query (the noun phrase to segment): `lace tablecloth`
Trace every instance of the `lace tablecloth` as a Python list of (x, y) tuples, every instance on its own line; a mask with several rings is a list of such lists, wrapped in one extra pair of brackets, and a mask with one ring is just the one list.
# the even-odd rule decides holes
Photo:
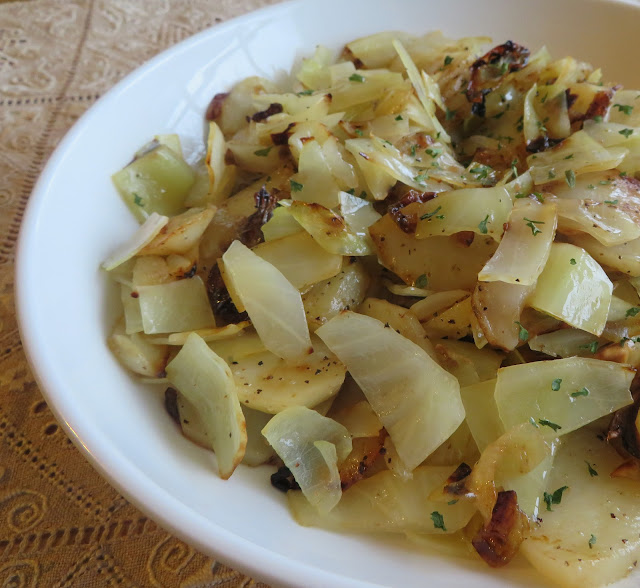
[(155, 524), (124, 499), (97, 474), (61, 430), (42, 397), (25, 361), (16, 323), (13, 292), (15, 247), (22, 216), (33, 185), (52, 150), (79, 116), (123, 76), (160, 51), (197, 32), (229, 18), (278, 0), (29, 0), (0, 3), (0, 586), (15, 588), (81, 586), (225, 587), (265, 586), (201, 554)]

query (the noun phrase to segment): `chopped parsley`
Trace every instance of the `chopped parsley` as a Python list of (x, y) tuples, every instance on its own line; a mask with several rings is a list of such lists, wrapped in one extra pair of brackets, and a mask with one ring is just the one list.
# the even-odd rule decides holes
[(592, 549), (594, 544), (596, 543), (597, 539), (595, 535), (591, 534), (591, 536), (588, 543), (590, 549)]
[(515, 198), (518, 199), (525, 198), (528, 196), (524, 193), (516, 193)]
[(445, 120), (448, 121), (452, 120), (455, 116), (457, 111), (455, 110), (449, 110), (449, 108), (446, 108), (445, 115)]
[(552, 381), (551, 388), (554, 391), (556, 391), (560, 390), (562, 379), (561, 378), (557, 378)]
[(480, 165), (475, 167), (470, 170), (470, 174), (477, 175), (477, 179), (480, 180), (488, 178), (488, 174), (493, 170), (490, 166)]
[(412, 157), (415, 157), (416, 155), (416, 151), (418, 146), (414, 144), (410, 148), (410, 153)]
[(565, 171), (565, 175), (566, 181), (570, 188), (574, 188), (576, 184), (576, 179), (575, 172), (570, 169)]
[(457, 499), (453, 499), (455, 500), (452, 500), (446, 503), (449, 505), (455, 505), (459, 500)]
[(304, 186), (300, 183), (295, 181), (296, 180), (290, 180), (290, 187), (292, 192), (298, 192), (302, 190)]
[(626, 317), (635, 317), (640, 311), (640, 307), (632, 307), (628, 309), (625, 314)]
[(396, 121), (400, 121), (403, 120), (403, 117), (400, 115), (396, 116), (395, 119)]
[(138, 206), (143, 206), (143, 200), (137, 193), (133, 193), (134, 200), (134, 204)]
[(529, 337), (529, 334), (527, 329), (523, 327), (523, 325), (518, 321), (514, 321), (514, 322), (519, 328), (519, 332), (518, 336), (521, 341), (527, 341)]
[(439, 148), (429, 148), (425, 150), (425, 153), (429, 155), (433, 158), (435, 158), (442, 154), (443, 150)]
[(597, 340), (595, 340), (590, 343), (581, 345), (578, 347), (581, 349), (588, 349), (591, 353), (595, 354), (598, 350), (599, 344)]
[(489, 218), (489, 215), (485, 215), (487, 216), (477, 225), (479, 229), (482, 234), (487, 234), (488, 231), (487, 226), (487, 222)]
[(415, 287), (420, 288), (424, 288), (428, 285), (428, 280), (426, 274), (421, 274), (415, 281)]
[(272, 148), (272, 146), (257, 150), (254, 153), (254, 155), (262, 157), (264, 157), (268, 156)]
[(444, 61), (444, 66), (447, 66), (451, 64), (454, 58), (448, 55), (446, 55)]
[(617, 205), (619, 201), (620, 200), (617, 199), (613, 200), (605, 200), (604, 203), (606, 204), (613, 205)]
[(439, 529), (443, 530), (441, 531), (446, 531), (446, 529), (443, 516), (437, 511), (433, 511), (430, 515), (434, 525), (434, 528)]
[(571, 397), (576, 398), (582, 396), (587, 396), (591, 393), (590, 392), (587, 387), (583, 387), (583, 388), (575, 392), (571, 393)]
[(588, 461), (585, 461), (588, 467), (588, 471), (591, 477), (594, 477), (599, 475), (598, 473), (592, 466)]
[(631, 115), (632, 112), (634, 107), (629, 105), (623, 105), (615, 103), (613, 106), (626, 115)]
[(564, 486), (559, 488), (551, 494), (544, 492), (543, 498), (546, 505), (547, 511), (554, 511), (551, 507), (553, 505), (560, 505), (564, 491), (568, 489), (568, 486)]
[(541, 224), (545, 224), (544, 221), (538, 221), (529, 219), (523, 216), (523, 220), (527, 221), (525, 226), (527, 226), (531, 229), (533, 236), (536, 236), (537, 234), (543, 232), (535, 225)]
[(539, 419), (538, 422), (541, 426), (546, 426), (550, 428), (555, 432), (562, 428), (561, 426), (546, 419)]
[(510, 165), (511, 166), (511, 170), (515, 178), (519, 177), (518, 176), (518, 172), (517, 168), (518, 160), (516, 159), (512, 160), (512, 161)]
[(599, 123), (603, 121), (603, 116), (601, 115), (597, 115), (592, 119), (596, 122)]
[(418, 183), (423, 184), (429, 177), (427, 173), (428, 172), (422, 172), (414, 177), (413, 179)]
[(548, 179), (554, 179), (556, 176), (556, 174), (554, 170), (550, 170), (548, 173)]
[(355, 73), (348, 78), (350, 82), (356, 82), (361, 83), (365, 81), (365, 79), (362, 75)]
[(315, 90), (310, 89), (306, 89), (297, 93), (298, 96), (305, 96), (312, 95), (314, 91)]
[(420, 220), (430, 219), (431, 218), (435, 215), (441, 210), (441, 206), (438, 206), (435, 210), (429, 213), (426, 213), (420, 217)]
[(564, 160), (569, 160), (573, 158), (574, 156), (574, 154), (570, 154), (565, 157), (564, 156)]
[(570, 264), (572, 265), (576, 265), (577, 262), (576, 262), (575, 258), (571, 258), (570, 260)]
[(358, 128), (357, 127), (354, 131), (357, 136), (362, 137), (363, 137), (364, 133), (363, 133), (362, 129)]
[(619, 134), (623, 135), (625, 138), (629, 138), (633, 133), (634, 132), (633, 129), (627, 128), (626, 128), (619, 131)]

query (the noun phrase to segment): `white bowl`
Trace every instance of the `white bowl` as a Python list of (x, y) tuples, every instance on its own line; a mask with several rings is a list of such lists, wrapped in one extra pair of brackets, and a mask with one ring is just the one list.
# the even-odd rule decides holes
[(114, 486), (151, 517), (199, 549), (273, 585), (315, 587), (428, 586), (540, 586), (541, 579), (526, 564), (516, 562), (501, 571), (427, 552), (401, 539), (343, 535), (297, 526), (286, 509), (284, 497), (269, 485), (270, 468), (239, 468), (229, 482), (217, 478), (210, 454), (183, 439), (167, 416), (157, 392), (134, 382), (114, 360), (104, 343), (110, 326), (112, 294), (98, 265), (137, 225), (111, 185), (110, 175), (127, 163), (134, 151), (157, 133), (178, 132), (192, 149), (202, 140), (204, 111), (211, 97), (247, 75), (280, 76), (319, 43), (336, 48), (355, 37), (390, 29), (419, 33), (440, 29), (449, 36), (491, 35), (497, 43), (511, 38), (535, 50), (545, 43), (554, 56), (571, 55), (604, 67), (606, 78), (640, 88), (640, 4), (589, 0), (394, 0), (308, 0), (277, 5), (212, 28), (164, 52), (122, 81), (83, 116), (53, 154), (29, 201), (18, 248), (17, 294), (22, 337), (29, 360), (52, 409), (78, 447)]

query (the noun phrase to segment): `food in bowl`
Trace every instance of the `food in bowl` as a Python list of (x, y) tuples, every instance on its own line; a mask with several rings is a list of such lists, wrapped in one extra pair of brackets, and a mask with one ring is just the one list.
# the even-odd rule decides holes
[(102, 265), (120, 285), (122, 313), (108, 341), (118, 361), (145, 381), (166, 385), (166, 408), (188, 438), (215, 451), (219, 476), (229, 479), (238, 465), (277, 464), (272, 484), (285, 491), (298, 522), (337, 530), (403, 533), (413, 538), (438, 535), (458, 552), (500, 568), (521, 552), (537, 570), (560, 585), (602, 585), (621, 578), (635, 565), (640, 545), (640, 397), (634, 377), (640, 350), (640, 92), (605, 83), (601, 71), (570, 57), (554, 60), (544, 48), (534, 53), (511, 40), (492, 48), (486, 38), (447, 39), (437, 32), (418, 38), (399, 33), (382, 33), (348, 43), (338, 60), (323, 47), (303, 61), (286, 87), (255, 76), (214, 97), (207, 111), (206, 156), (189, 165), (176, 135), (158, 136), (136, 153), (132, 162), (112, 177), (119, 192), (142, 227)]

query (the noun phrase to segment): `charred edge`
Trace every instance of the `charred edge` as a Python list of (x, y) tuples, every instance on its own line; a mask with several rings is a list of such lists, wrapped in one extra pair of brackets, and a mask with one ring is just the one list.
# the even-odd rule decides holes
[(578, 98), (578, 95), (571, 92), (570, 89), (566, 89), (565, 92), (566, 100), (568, 109), (571, 109), (573, 105), (574, 105)]
[(597, 92), (587, 110), (584, 117), (586, 119), (592, 119), (598, 116), (605, 116), (614, 94), (614, 89), (608, 89)]
[(217, 93), (213, 98), (206, 109), (205, 118), (208, 121), (214, 121), (218, 119), (221, 115), (223, 106), (226, 99), (229, 95), (229, 93)]
[(416, 232), (418, 219), (417, 213), (407, 214), (402, 213), (402, 209), (412, 203), (417, 202), (423, 203), (435, 198), (436, 192), (419, 192), (411, 190), (397, 202), (392, 205), (388, 208), (388, 213), (400, 229), (407, 234), (412, 234)]
[(453, 236), (457, 244), (461, 245), (463, 247), (469, 247), (473, 244), (475, 237), (475, 233), (471, 231), (462, 231), (454, 234)]
[(167, 412), (171, 418), (176, 424), (180, 425), (180, 416), (177, 401), (177, 392), (173, 387), (169, 387), (165, 390), (164, 405)]
[(254, 199), (256, 211), (247, 218), (239, 237), (240, 241), (249, 248), (252, 248), (264, 241), (264, 237), (261, 228), (272, 216), (278, 201), (277, 195), (268, 192), (264, 186), (259, 191), (254, 194)]
[(268, 108), (263, 111), (256, 112), (252, 115), (251, 120), (255, 122), (261, 122), (273, 115), (278, 114), (283, 112), (283, 108), (282, 104), (276, 103), (271, 103)]
[(284, 131), (278, 133), (274, 133), (270, 134), (273, 144), (277, 146), (286, 145), (288, 144), (288, 141), (292, 133), (292, 129), (295, 127), (295, 123), (290, 123)]
[(447, 480), (443, 489), (444, 493), (458, 496), (466, 494), (468, 491), (466, 487), (466, 480), (472, 471), (471, 467), (463, 461)]
[(294, 478), (291, 472), (287, 467), (284, 466), (279, 468), (276, 472), (271, 475), (270, 480), (273, 487), (285, 493), (290, 490), (299, 490), (300, 487)]
[(499, 491), (496, 503), (493, 509), (491, 519), (476, 535), (472, 540), (472, 545), (485, 562), (492, 567), (501, 567), (507, 564), (516, 555), (529, 527), (528, 519), (518, 508), (517, 496), (516, 491)]
[(527, 143), (526, 148), (527, 152), (532, 153), (536, 153), (544, 151), (553, 147), (558, 144), (562, 142), (562, 139), (552, 139), (547, 135), (543, 135)]
[(482, 71), (489, 66), (494, 66), (500, 62), (506, 63), (507, 67), (504, 73), (497, 78), (491, 80), (494, 87), (509, 73), (520, 70), (527, 65), (530, 52), (527, 48), (509, 40), (503, 44), (495, 47), (473, 63), (470, 68), (470, 79), (465, 94), (472, 106), (471, 110), (473, 114), (479, 117), (485, 117), (485, 99), (487, 94), (491, 92), (494, 88), (482, 88)]
[(222, 278), (218, 265), (216, 263), (212, 268), (207, 278), (206, 287), (210, 305), (216, 316), (229, 323), (236, 323), (247, 320), (249, 315), (245, 312), (240, 313), (234, 304)]

